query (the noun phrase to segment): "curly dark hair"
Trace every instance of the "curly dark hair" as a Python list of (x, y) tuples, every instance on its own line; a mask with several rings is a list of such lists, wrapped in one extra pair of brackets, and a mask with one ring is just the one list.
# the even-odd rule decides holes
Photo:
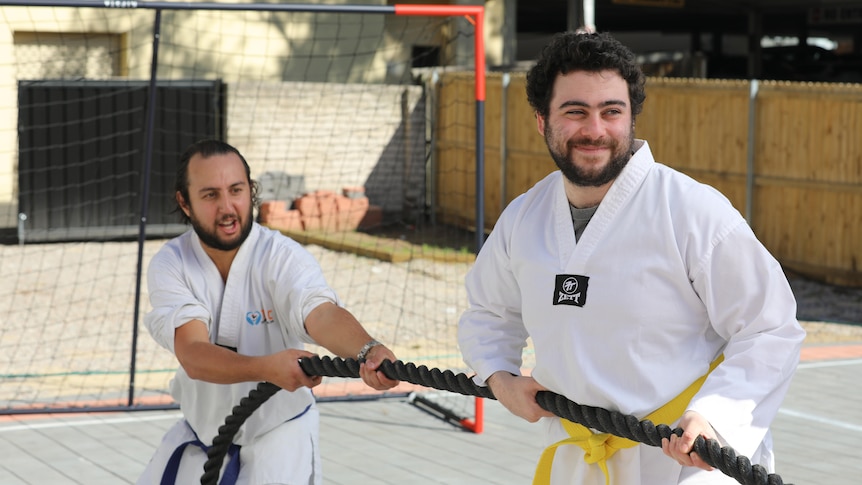
[[(189, 202), (189, 195), (188, 166), (192, 157), (198, 154), (205, 158), (215, 155), (222, 155), (234, 153), (239, 157), (243, 164), (250, 187), (253, 207), (257, 209), (260, 203), (259, 195), (259, 185), (257, 181), (251, 179), (249, 165), (241, 153), (234, 147), (222, 141), (213, 139), (205, 139), (194, 143), (187, 148), (180, 157), (177, 169), (175, 183), (175, 193), (179, 192), (185, 201)], [(174, 212), (178, 213), (182, 222), (187, 224), (191, 221), (177, 202)]]
[(569, 31), (556, 34), (541, 52), (536, 64), (528, 71), (526, 87), (528, 101), (535, 111), (544, 118), (548, 117), (554, 82), (558, 75), (578, 71), (587, 71), (596, 72), (606, 70), (616, 70), (628, 85), (633, 120), (641, 112), (645, 98), (645, 76), (636, 62), (634, 53), (608, 33), (588, 33)]

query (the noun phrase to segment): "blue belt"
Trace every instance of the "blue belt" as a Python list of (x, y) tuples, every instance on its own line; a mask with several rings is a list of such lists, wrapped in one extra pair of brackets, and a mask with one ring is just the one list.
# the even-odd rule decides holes
[[(160, 484), (163, 485), (175, 485), (178, 473), (181, 458), (185, 450), (188, 445), (196, 445), (207, 454), (209, 448), (195, 436), (196, 438), (181, 444), (175, 449), (166, 466)], [(219, 485), (235, 485), (239, 474), (240, 464), (239, 454), (240, 446), (232, 443), (228, 450), (228, 462), (221, 480), (219, 481)]]
[[(200, 441), (193, 429), (192, 431), (196, 439), (182, 443), (175, 449), (167, 463), (161, 480), (160, 485), (175, 485), (179, 469), (180, 461), (185, 450), (188, 445), (196, 445), (206, 453), (210, 448)], [(227, 451), (228, 461), (225, 470), (218, 485), (235, 485), (238, 478), (240, 467), (240, 446), (232, 443)], [(303, 411), (285, 422), (290, 422), (306, 414), (313, 404), (309, 404)]]

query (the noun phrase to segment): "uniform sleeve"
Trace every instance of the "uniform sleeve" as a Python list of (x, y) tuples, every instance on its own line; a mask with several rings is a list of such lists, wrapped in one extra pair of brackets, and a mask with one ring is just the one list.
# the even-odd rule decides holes
[(308, 315), (319, 305), (328, 302), (341, 306), (341, 303), (333, 289), (327, 284), (320, 265), (312, 255), (296, 242), (289, 240), (285, 245), (279, 246), (279, 253), (271, 256), (271, 261), (280, 261), (281, 263), (272, 267), (277, 270), (273, 277), (275, 287), (273, 291), (275, 305), (281, 315), (287, 315), (283, 329), (288, 335), (297, 338), (304, 343), (317, 344), (308, 334), (304, 323)]
[(479, 253), (475, 263), (468, 273), (465, 280), (469, 307), (460, 317), (458, 329), (458, 341), (465, 363), (476, 372), (476, 383), (481, 386), (496, 371), (505, 371), (519, 376), (522, 362), (522, 354), (528, 336), (521, 315), (521, 293), (509, 263), (508, 240), (507, 231), (501, 217)]
[(796, 302), (786, 278), (779, 264), (758, 240), (746, 223), (742, 221), (714, 246), (712, 252), (705, 257), (693, 275), (693, 285), (704, 303), (714, 330), (728, 342), (724, 350), (724, 362), (717, 367), (691, 402), (689, 408), (705, 416), (721, 436), (740, 453), (750, 456), (762, 441), (786, 394), (797, 365), (805, 332), (796, 319)]
[(181, 274), (182, 262), (168, 251), (163, 251), (156, 254), (149, 265), (147, 275), (148, 288), (150, 301), (153, 308), (144, 318), (144, 324), (155, 341), (163, 347), (174, 353), (174, 339), (175, 329), (192, 320), (204, 321), (209, 329), (211, 322), (211, 314), (193, 295)]

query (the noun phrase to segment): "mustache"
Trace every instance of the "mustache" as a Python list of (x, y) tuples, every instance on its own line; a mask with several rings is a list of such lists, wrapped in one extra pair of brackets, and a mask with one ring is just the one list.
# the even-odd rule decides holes
[(570, 139), (567, 144), (569, 148), (572, 148), (580, 146), (595, 147), (601, 147), (614, 148), (618, 145), (615, 140), (606, 138), (591, 139), (589, 138), (578, 138), (574, 139)]

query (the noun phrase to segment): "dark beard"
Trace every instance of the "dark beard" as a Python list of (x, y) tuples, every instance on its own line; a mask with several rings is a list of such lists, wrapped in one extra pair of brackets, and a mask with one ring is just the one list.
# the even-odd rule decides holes
[(228, 243), (223, 242), (213, 233), (207, 232), (197, 221), (192, 213), (190, 221), (195, 232), (203, 244), (213, 249), (224, 251), (231, 251), (241, 246), (250, 234), (252, 228), (253, 216), (251, 208), (241, 228), (240, 237), (235, 241)]
[[(634, 136), (632, 131), (626, 141), (626, 149), (617, 153), (616, 148), (618, 147), (613, 147), (615, 153), (602, 171), (596, 174), (591, 174), (587, 173), (575, 165), (569, 158), (568, 153), (560, 153), (556, 152), (549, 142), (550, 131), (546, 124), (545, 131), (545, 139), (551, 156), (562, 173), (570, 182), (577, 186), (586, 187), (599, 187), (609, 183), (618, 177), (627, 164), (632, 155), (632, 151), (634, 142)], [(567, 145), (567, 149), (571, 149), (572, 145), (579, 143), (570, 141)]]

